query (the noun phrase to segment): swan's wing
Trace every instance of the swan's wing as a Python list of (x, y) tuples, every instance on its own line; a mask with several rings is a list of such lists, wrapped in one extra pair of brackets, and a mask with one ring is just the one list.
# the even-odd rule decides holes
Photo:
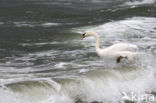
[(123, 43), (117, 43), (119, 44), (115, 44), (105, 49), (108, 51), (130, 51), (137, 50), (138, 47), (136, 45)]

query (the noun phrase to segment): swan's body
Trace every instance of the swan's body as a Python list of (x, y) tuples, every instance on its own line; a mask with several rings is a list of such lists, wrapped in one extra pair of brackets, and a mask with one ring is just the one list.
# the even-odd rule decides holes
[(120, 61), (120, 59), (124, 58), (129, 60), (133, 60), (138, 54), (134, 52), (131, 51), (138, 49), (137, 48), (137, 46), (132, 44), (122, 43), (115, 44), (111, 46), (104, 49), (101, 49), (100, 46), (100, 41), (99, 37), (96, 33), (89, 31), (86, 32), (86, 33), (82, 35), (82, 38), (86, 38), (84, 37), (87, 36), (91, 35), (95, 37), (96, 39), (96, 44), (95, 46), (97, 54), (101, 57), (106, 59), (110, 59), (115, 60), (118, 64)]

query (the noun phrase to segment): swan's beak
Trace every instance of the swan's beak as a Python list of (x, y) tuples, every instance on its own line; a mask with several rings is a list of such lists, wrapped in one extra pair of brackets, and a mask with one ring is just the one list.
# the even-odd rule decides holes
[(84, 37), (85, 39), (85, 34), (86, 33), (82, 34), (81, 41)]

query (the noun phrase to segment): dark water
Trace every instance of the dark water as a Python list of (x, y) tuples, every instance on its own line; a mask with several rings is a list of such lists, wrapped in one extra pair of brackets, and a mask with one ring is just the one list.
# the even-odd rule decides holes
[[(85, 102), (89, 103), (95, 101), (106, 103), (123, 103), (126, 101), (122, 99), (122, 92), (137, 92), (148, 93), (155, 92), (155, 75), (156, 37), (156, 0), (1, 0), (0, 3), (0, 77), (0, 103), (66, 103)], [(141, 56), (141, 63), (136, 66), (112, 66), (115, 64), (111, 64), (107, 68), (103, 59), (99, 58), (95, 52), (94, 43), (95, 42), (93, 38), (89, 38), (85, 40), (81, 41), (81, 33), (88, 29), (99, 33), (101, 40), (101, 47), (106, 47), (119, 42), (125, 42), (132, 43), (138, 46)]]

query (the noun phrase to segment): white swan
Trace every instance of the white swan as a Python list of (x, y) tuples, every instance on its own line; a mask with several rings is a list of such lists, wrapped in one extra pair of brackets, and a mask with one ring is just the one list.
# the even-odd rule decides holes
[(95, 37), (96, 39), (96, 44), (95, 46), (97, 54), (101, 57), (107, 59), (115, 60), (117, 62), (115, 63), (120, 63), (121, 59), (126, 59), (132, 61), (133, 61), (133, 59), (139, 54), (131, 51), (134, 50), (138, 49), (137, 48), (137, 46), (132, 44), (122, 43), (115, 44), (111, 46), (104, 49), (101, 49), (100, 46), (100, 40), (98, 35), (94, 32), (90, 31), (86, 31), (83, 35), (82, 33), (82, 39), (86, 37), (91, 35)]

